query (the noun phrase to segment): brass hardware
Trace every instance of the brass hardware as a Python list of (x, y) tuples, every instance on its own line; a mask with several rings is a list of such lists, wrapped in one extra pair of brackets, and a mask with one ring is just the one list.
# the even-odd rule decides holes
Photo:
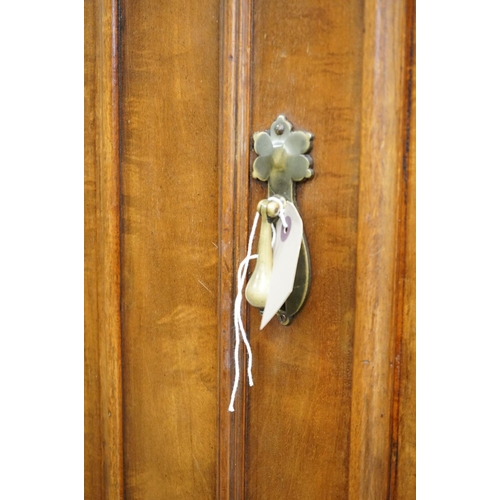
[(268, 214), (274, 214), (270, 217), (277, 217), (279, 206), (276, 202), (265, 199), (260, 202), (257, 209), (261, 215), (261, 226), (258, 247), (258, 255), (256, 265), (251, 277), (246, 287), (245, 296), (247, 300), (253, 307), (264, 308), (267, 300), (271, 278), (273, 260), (272, 245), (271, 247), (272, 235), (271, 223), (268, 218)]
[[(253, 178), (268, 182), (268, 196), (281, 196), (296, 206), (295, 182), (299, 182), (312, 177), (313, 173), (311, 156), (307, 154), (311, 148), (312, 134), (304, 131), (292, 131), (292, 125), (283, 115), (279, 115), (271, 126), (270, 130), (255, 133), (253, 137), (254, 149), (258, 156), (254, 161), (252, 174)], [(289, 325), (293, 317), (297, 314), (304, 304), (309, 292), (311, 277), (311, 261), (306, 238), (304, 233), (298, 262), (293, 291), (277, 314), (280, 324)], [(264, 230), (269, 229), (269, 235), (271, 230), (270, 226)], [(259, 242), (259, 258), (260, 256), (260, 240)], [(272, 268), (272, 254), (271, 256), (271, 270)], [(253, 278), (252, 274), (249, 285)], [(273, 202), (269, 202), (268, 207)]]

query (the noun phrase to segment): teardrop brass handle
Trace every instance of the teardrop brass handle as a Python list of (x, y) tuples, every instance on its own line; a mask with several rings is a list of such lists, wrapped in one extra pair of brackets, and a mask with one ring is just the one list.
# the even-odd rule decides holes
[(264, 308), (267, 300), (271, 278), (273, 262), (272, 237), (272, 223), (269, 219), (275, 218), (278, 214), (279, 206), (275, 201), (270, 201), (266, 199), (261, 201), (257, 208), (261, 216), (261, 224), (258, 248), (258, 255), (254, 271), (246, 287), (245, 296), (247, 300), (253, 307)]
[[(294, 131), (292, 125), (283, 115), (279, 115), (272, 124), (269, 131), (256, 132), (253, 137), (253, 148), (258, 155), (253, 164), (252, 176), (257, 179), (268, 182), (268, 197), (281, 196), (296, 207), (295, 183), (313, 177), (312, 159), (309, 153), (312, 146), (313, 134), (303, 131)], [(257, 262), (255, 270), (251, 277), (246, 290), (246, 297), (251, 304), (261, 308), (265, 306), (265, 301), (269, 287), (270, 269), (272, 270), (271, 224), (261, 211), (262, 222)], [(279, 321), (284, 325), (288, 325), (304, 304), (309, 292), (311, 280), (311, 261), (306, 238), (304, 233), (302, 241), (293, 290), (278, 314)], [(261, 241), (263, 246), (261, 255)], [(268, 202), (264, 199), (261, 203)]]

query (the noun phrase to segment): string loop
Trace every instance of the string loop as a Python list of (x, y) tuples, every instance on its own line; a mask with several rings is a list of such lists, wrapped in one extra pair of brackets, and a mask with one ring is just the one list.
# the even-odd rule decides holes
[(240, 375), (239, 358), (240, 333), (246, 348), (248, 356), (247, 370), (249, 385), (253, 387), (252, 366), (252, 352), (242, 320), (241, 313), (241, 306), (243, 298), (243, 288), (250, 260), (257, 258), (257, 254), (251, 255), (253, 241), (255, 236), (258, 220), (260, 215), (258, 210), (255, 215), (251, 231), (249, 238), (247, 254), (240, 264), (238, 269), (237, 280), (237, 294), (234, 305), (234, 322), (235, 338), (234, 355), (235, 375), (231, 397), (229, 407), (229, 412), (234, 412), (234, 403), (239, 382)]
[[(237, 293), (234, 304), (234, 328), (235, 334), (234, 357), (235, 376), (228, 410), (234, 413), (234, 403), (239, 383), (240, 375), (239, 357), (240, 335), (245, 345), (248, 357), (247, 368), (248, 381), (250, 386), (254, 385), (252, 374), (252, 366), (253, 360), (251, 347), (243, 324), (241, 311), (243, 298), (243, 290), (250, 260), (258, 258), (258, 254), (252, 254), (252, 247), (260, 214), (258, 210), (255, 215), (249, 238), (248, 245), (247, 254), (238, 267), (237, 282)], [(288, 228), (284, 213), (285, 207), (282, 199), (278, 197), (273, 196), (268, 198), (269, 201), (276, 201), (280, 206), (278, 214), (284, 228)], [(273, 235), (271, 244), (273, 248), (276, 240), (276, 228), (271, 224)]]

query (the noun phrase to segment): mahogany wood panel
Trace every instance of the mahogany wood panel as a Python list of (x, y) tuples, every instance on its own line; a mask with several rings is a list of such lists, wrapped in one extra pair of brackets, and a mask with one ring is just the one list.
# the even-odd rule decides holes
[(405, 135), (405, 149), (404, 166), (406, 189), (405, 198), (406, 208), (404, 222), (404, 239), (405, 245), (403, 258), (405, 263), (404, 281), (401, 285), (403, 292), (402, 302), (401, 339), (399, 349), (400, 373), (399, 390), (395, 399), (398, 411), (395, 416), (397, 424), (397, 439), (395, 446), (397, 451), (395, 467), (395, 489), (392, 497), (397, 500), (414, 500), (416, 496), (416, 253), (416, 97), (416, 60), (415, 27), (415, 2), (410, 0), (408, 11), (408, 23), (407, 32), (409, 39), (407, 45), (408, 56), (406, 82), (407, 80), (407, 127)]
[(85, 420), (86, 424), (85, 445), (85, 497), (89, 499), (121, 499), (123, 495), (122, 401), (120, 291), (119, 134), (118, 91), (118, 19), (117, 2), (113, 0), (96, 0), (85, 3), (85, 24), (86, 30), (85, 121), (85, 222), (86, 226), (85, 241), (85, 345)]
[(173, 0), (168, 2), (123, 0), (122, 5), (122, 255), (123, 365), (124, 395), (124, 450), (126, 499), (212, 499), (216, 497), (217, 458), (218, 300), (218, 201), (219, 42), (218, 29), (219, 3), (214, 0), (203, 2)]
[[(283, 112), (296, 128), (312, 132), (315, 136), (312, 153), (316, 176), (298, 186), (298, 207), (303, 219), (312, 259), (312, 288), (305, 306), (289, 327), (282, 327), (275, 319), (259, 332), (260, 315), (255, 309), (251, 309), (251, 341), (254, 348), (254, 387), (248, 390), (247, 499), (302, 499), (347, 498), (348, 484), (353, 335), (354, 331), (359, 168), (363, 30), (363, 1), (271, 1), (254, 0), (252, 131), (268, 129), (278, 114)], [(252, 180), (252, 212), (266, 193), (265, 186)]]
[(85, 430), (84, 451), (85, 471), (84, 476), (85, 500), (102, 499), (102, 459), (100, 413), (99, 361), (99, 338), (97, 302), (97, 206), (97, 176), (96, 165), (98, 158), (96, 143), (96, 108), (97, 84), (95, 76), (97, 67), (95, 39), (97, 34), (96, 2), (85, 2), (85, 137), (84, 141), (85, 153), (84, 175), (85, 179), (85, 232), (84, 253), (85, 257), (84, 280), (84, 333), (84, 374), (85, 394), (84, 417)]
[[(85, 498), (90, 499), (325, 499), (415, 499), (415, 219), (414, 0), (289, 1), (237, 0), (180, 1), (126, 0), (111, 0), (86, 0), (85, 163)], [(266, 185), (250, 179), (252, 131), (267, 129), (280, 112), (297, 127), (315, 133), (312, 153), (316, 176), (298, 187), (298, 204), (311, 250), (313, 275), (310, 298), (290, 327), (283, 327), (274, 320), (260, 333), (258, 312), (252, 308), (244, 312), (254, 350), (254, 388), (247, 388), (242, 354), (242, 377), (234, 415), (227, 411), (233, 376), (233, 306), (236, 269), (246, 251), (249, 217), (266, 193)]]
[(404, 154), (406, 123), (405, 91), (406, 87), (405, 74), (406, 1), (366, 0), (364, 10), (363, 73), (357, 270), (355, 336), (353, 359), (353, 382), (349, 474), (349, 498), (358, 500), (389, 498), (391, 478), (391, 445), (393, 426), (394, 377), (398, 331), (400, 284), (403, 270), (400, 257), (404, 242), (399, 241), (402, 235), (400, 220), (403, 216), (405, 190), (404, 177)]

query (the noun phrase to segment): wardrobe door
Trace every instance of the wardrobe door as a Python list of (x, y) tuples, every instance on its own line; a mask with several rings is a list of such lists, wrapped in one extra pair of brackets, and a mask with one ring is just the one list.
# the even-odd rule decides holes
[[(243, 0), (89, 0), (85, 2), (86, 42), (85, 101), (86, 105), (85, 372), (85, 494), (87, 499), (288, 499), (415, 499), (415, 6), (413, 0), (307, 0)], [(278, 115), (285, 115), (295, 128), (313, 133), (313, 177), (297, 185), (297, 207), (302, 217), (311, 257), (311, 288), (307, 301), (288, 327), (274, 318), (260, 331), (260, 311), (244, 304), (242, 315), (253, 351), (253, 388), (247, 385), (244, 351), (240, 349), (241, 374), (234, 412), (227, 411), (234, 380), (234, 305), (238, 266), (247, 253), (248, 234), (259, 201), (267, 197), (267, 184), (252, 178), (253, 132), (268, 130)]]

